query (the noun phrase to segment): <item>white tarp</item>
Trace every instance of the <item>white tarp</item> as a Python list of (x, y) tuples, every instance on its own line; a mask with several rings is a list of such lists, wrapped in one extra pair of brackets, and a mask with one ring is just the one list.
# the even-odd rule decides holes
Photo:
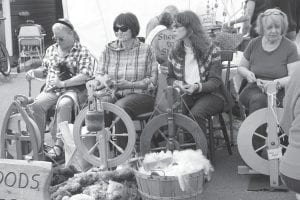
[[(190, 9), (194, 11), (199, 15), (206, 13), (207, 0), (63, 0), (64, 12), (65, 17), (70, 19), (79, 35), (82, 43), (89, 48), (93, 55), (94, 55), (98, 58), (103, 48), (107, 42), (116, 39), (112, 29), (112, 25), (114, 20), (117, 15), (123, 12), (132, 12), (137, 16), (141, 28), (139, 36), (145, 37), (145, 29), (148, 22), (151, 18), (159, 14), (168, 5), (175, 5), (181, 10), (185, 10)], [(233, 15), (236, 11), (241, 10), (241, 2), (244, 0), (210, 0), (211, 7), (214, 6), (217, 1), (218, 3), (216, 18), (220, 21), (224, 21), (223, 15), (223, 2), (229, 14), (228, 16)]]

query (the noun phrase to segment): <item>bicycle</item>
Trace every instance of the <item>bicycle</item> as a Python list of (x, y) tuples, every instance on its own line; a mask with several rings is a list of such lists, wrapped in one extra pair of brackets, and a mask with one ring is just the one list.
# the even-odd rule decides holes
[[(8, 76), (9, 75), (11, 71), (11, 67), (9, 55), (7, 50), (4, 44), (0, 41), (0, 71), (4, 76)], [(0, 18), (0, 22), (6, 19), (7, 18)]]

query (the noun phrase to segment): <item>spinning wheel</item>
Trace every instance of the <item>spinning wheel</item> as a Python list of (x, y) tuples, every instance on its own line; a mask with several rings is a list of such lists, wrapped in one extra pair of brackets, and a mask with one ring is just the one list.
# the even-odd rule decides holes
[(205, 136), (203, 132), (197, 123), (192, 119), (180, 113), (182, 105), (183, 100), (181, 99), (180, 92), (174, 87), (169, 86), (165, 89), (165, 93), (167, 102), (165, 102), (166, 109), (166, 113), (161, 114), (155, 117), (148, 122), (142, 132), (140, 139), (140, 153), (143, 155), (151, 151), (172, 150), (179, 150), (188, 148), (201, 149), (204, 155), (208, 154), (207, 153), (207, 141)]
[[(205, 136), (203, 132), (197, 123), (188, 117), (182, 114), (174, 113), (171, 124), (170, 123), (170, 118), (168, 118), (168, 112), (157, 116), (147, 123), (142, 133), (140, 140), (140, 151), (142, 155), (152, 151), (171, 150), (178, 150), (188, 148), (202, 149), (203, 155), (207, 155), (207, 141)], [(155, 147), (155, 140), (157, 140), (157, 137), (161, 137), (163, 139), (161, 143), (164, 144)], [(171, 132), (172, 128), (175, 133), (173, 137)], [(175, 127), (169, 127), (175, 125)]]
[(29, 117), (25, 110), (25, 108), (21, 106), (22, 103), (15, 100), (10, 106), (4, 118), (1, 132), (0, 141), (0, 154), (1, 158), (16, 159), (23, 159), (28, 156), (35, 160), (41, 160), (42, 152), (42, 138), (38, 127), (33, 119)]
[[(269, 160), (258, 154), (259, 150), (260, 151), (266, 150), (267, 146), (267, 136), (261, 134), (261, 133), (257, 132), (258, 128), (265, 126), (267, 122), (267, 118), (272, 116), (268, 116), (268, 109), (264, 108), (256, 111), (247, 117), (240, 127), (239, 132), (237, 139), (238, 149), (243, 159), (247, 164), (249, 166), (256, 171), (262, 174), (270, 175), (269, 166)], [(281, 148), (286, 149), (286, 145), (284, 143), (284, 138), (287, 142), (286, 133), (278, 136)], [(253, 139), (258, 139), (261, 138), (261, 146), (257, 147), (253, 147)], [(283, 113), (283, 108), (277, 108), (277, 118), (280, 119)]]
[[(103, 157), (106, 158), (105, 161), (107, 165), (106, 167), (114, 167), (124, 162), (129, 159), (133, 150), (135, 144), (136, 138), (136, 134), (134, 125), (130, 117), (124, 110), (117, 106), (113, 104), (105, 102), (101, 102), (104, 112), (109, 112), (113, 114), (115, 118), (114, 119), (109, 127), (105, 127), (100, 131), (94, 132), (90, 132), (85, 129), (85, 117), (88, 111), (88, 107), (84, 108), (79, 114), (76, 119), (74, 125), (74, 131), (73, 131), (75, 143), (79, 151), (83, 156), (86, 161), (96, 166), (103, 165)], [(121, 121), (123, 122), (128, 132), (117, 134), (115, 132), (115, 124)], [(127, 139), (127, 143), (125, 148), (120, 146), (118, 143), (118, 138)], [(90, 142), (87, 145), (87, 140)]]

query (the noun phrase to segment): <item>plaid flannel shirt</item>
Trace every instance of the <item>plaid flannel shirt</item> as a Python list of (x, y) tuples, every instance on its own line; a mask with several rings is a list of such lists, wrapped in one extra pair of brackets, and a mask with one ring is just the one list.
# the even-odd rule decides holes
[(76, 75), (81, 73), (91, 77), (93, 73), (94, 65), (94, 59), (86, 47), (82, 46), (79, 42), (75, 42), (74, 45), (70, 51), (70, 53), (64, 57), (60, 57), (58, 51), (58, 45), (54, 44), (47, 48), (46, 53), (43, 59), (42, 66), (43, 68), (44, 66), (44, 70), (46, 77), (46, 85), (43, 91), (47, 91), (53, 87), (50, 83), (50, 78), (57, 75), (57, 69), (54, 68), (60, 63), (65, 62), (68, 67), (72, 73)]
[(158, 74), (158, 64), (156, 60), (154, 52), (151, 46), (145, 44), (136, 39), (134, 43), (132, 48), (128, 50), (122, 49), (117, 41), (112, 42), (107, 45), (100, 58), (99, 67), (95, 69), (95, 76), (101, 76), (108, 75), (112, 80), (116, 81), (125, 80), (133, 82), (138, 81), (143, 81), (148, 84), (148, 88), (144, 90), (135, 88), (122, 90), (116, 92), (122, 96), (132, 93), (139, 93), (148, 94), (153, 96), (156, 95), (157, 82)]

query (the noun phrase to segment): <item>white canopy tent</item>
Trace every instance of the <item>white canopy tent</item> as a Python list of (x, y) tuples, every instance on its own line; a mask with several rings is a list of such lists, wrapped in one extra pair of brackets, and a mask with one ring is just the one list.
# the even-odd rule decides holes
[[(94, 55), (98, 58), (103, 48), (107, 42), (115, 39), (115, 37), (112, 28), (113, 21), (117, 15), (123, 12), (132, 12), (137, 16), (141, 28), (139, 36), (145, 37), (145, 29), (148, 22), (151, 18), (159, 14), (168, 5), (173, 5), (177, 6), (179, 10), (185, 10), (189, 9), (194, 11), (199, 15), (205, 14), (207, 10), (207, 0), (109, 0), (111, 1), (103, 0), (63, 0), (64, 16), (70, 19), (79, 35), (82, 43), (89, 48), (93, 55)], [(222, 15), (224, 10), (228, 13), (227, 18), (233, 15), (237, 16), (238, 11), (242, 11), (242, 4), (243, 0), (209, 0), (211, 8), (218, 2), (218, 7), (216, 10), (216, 20), (221, 21), (227, 20)]]

